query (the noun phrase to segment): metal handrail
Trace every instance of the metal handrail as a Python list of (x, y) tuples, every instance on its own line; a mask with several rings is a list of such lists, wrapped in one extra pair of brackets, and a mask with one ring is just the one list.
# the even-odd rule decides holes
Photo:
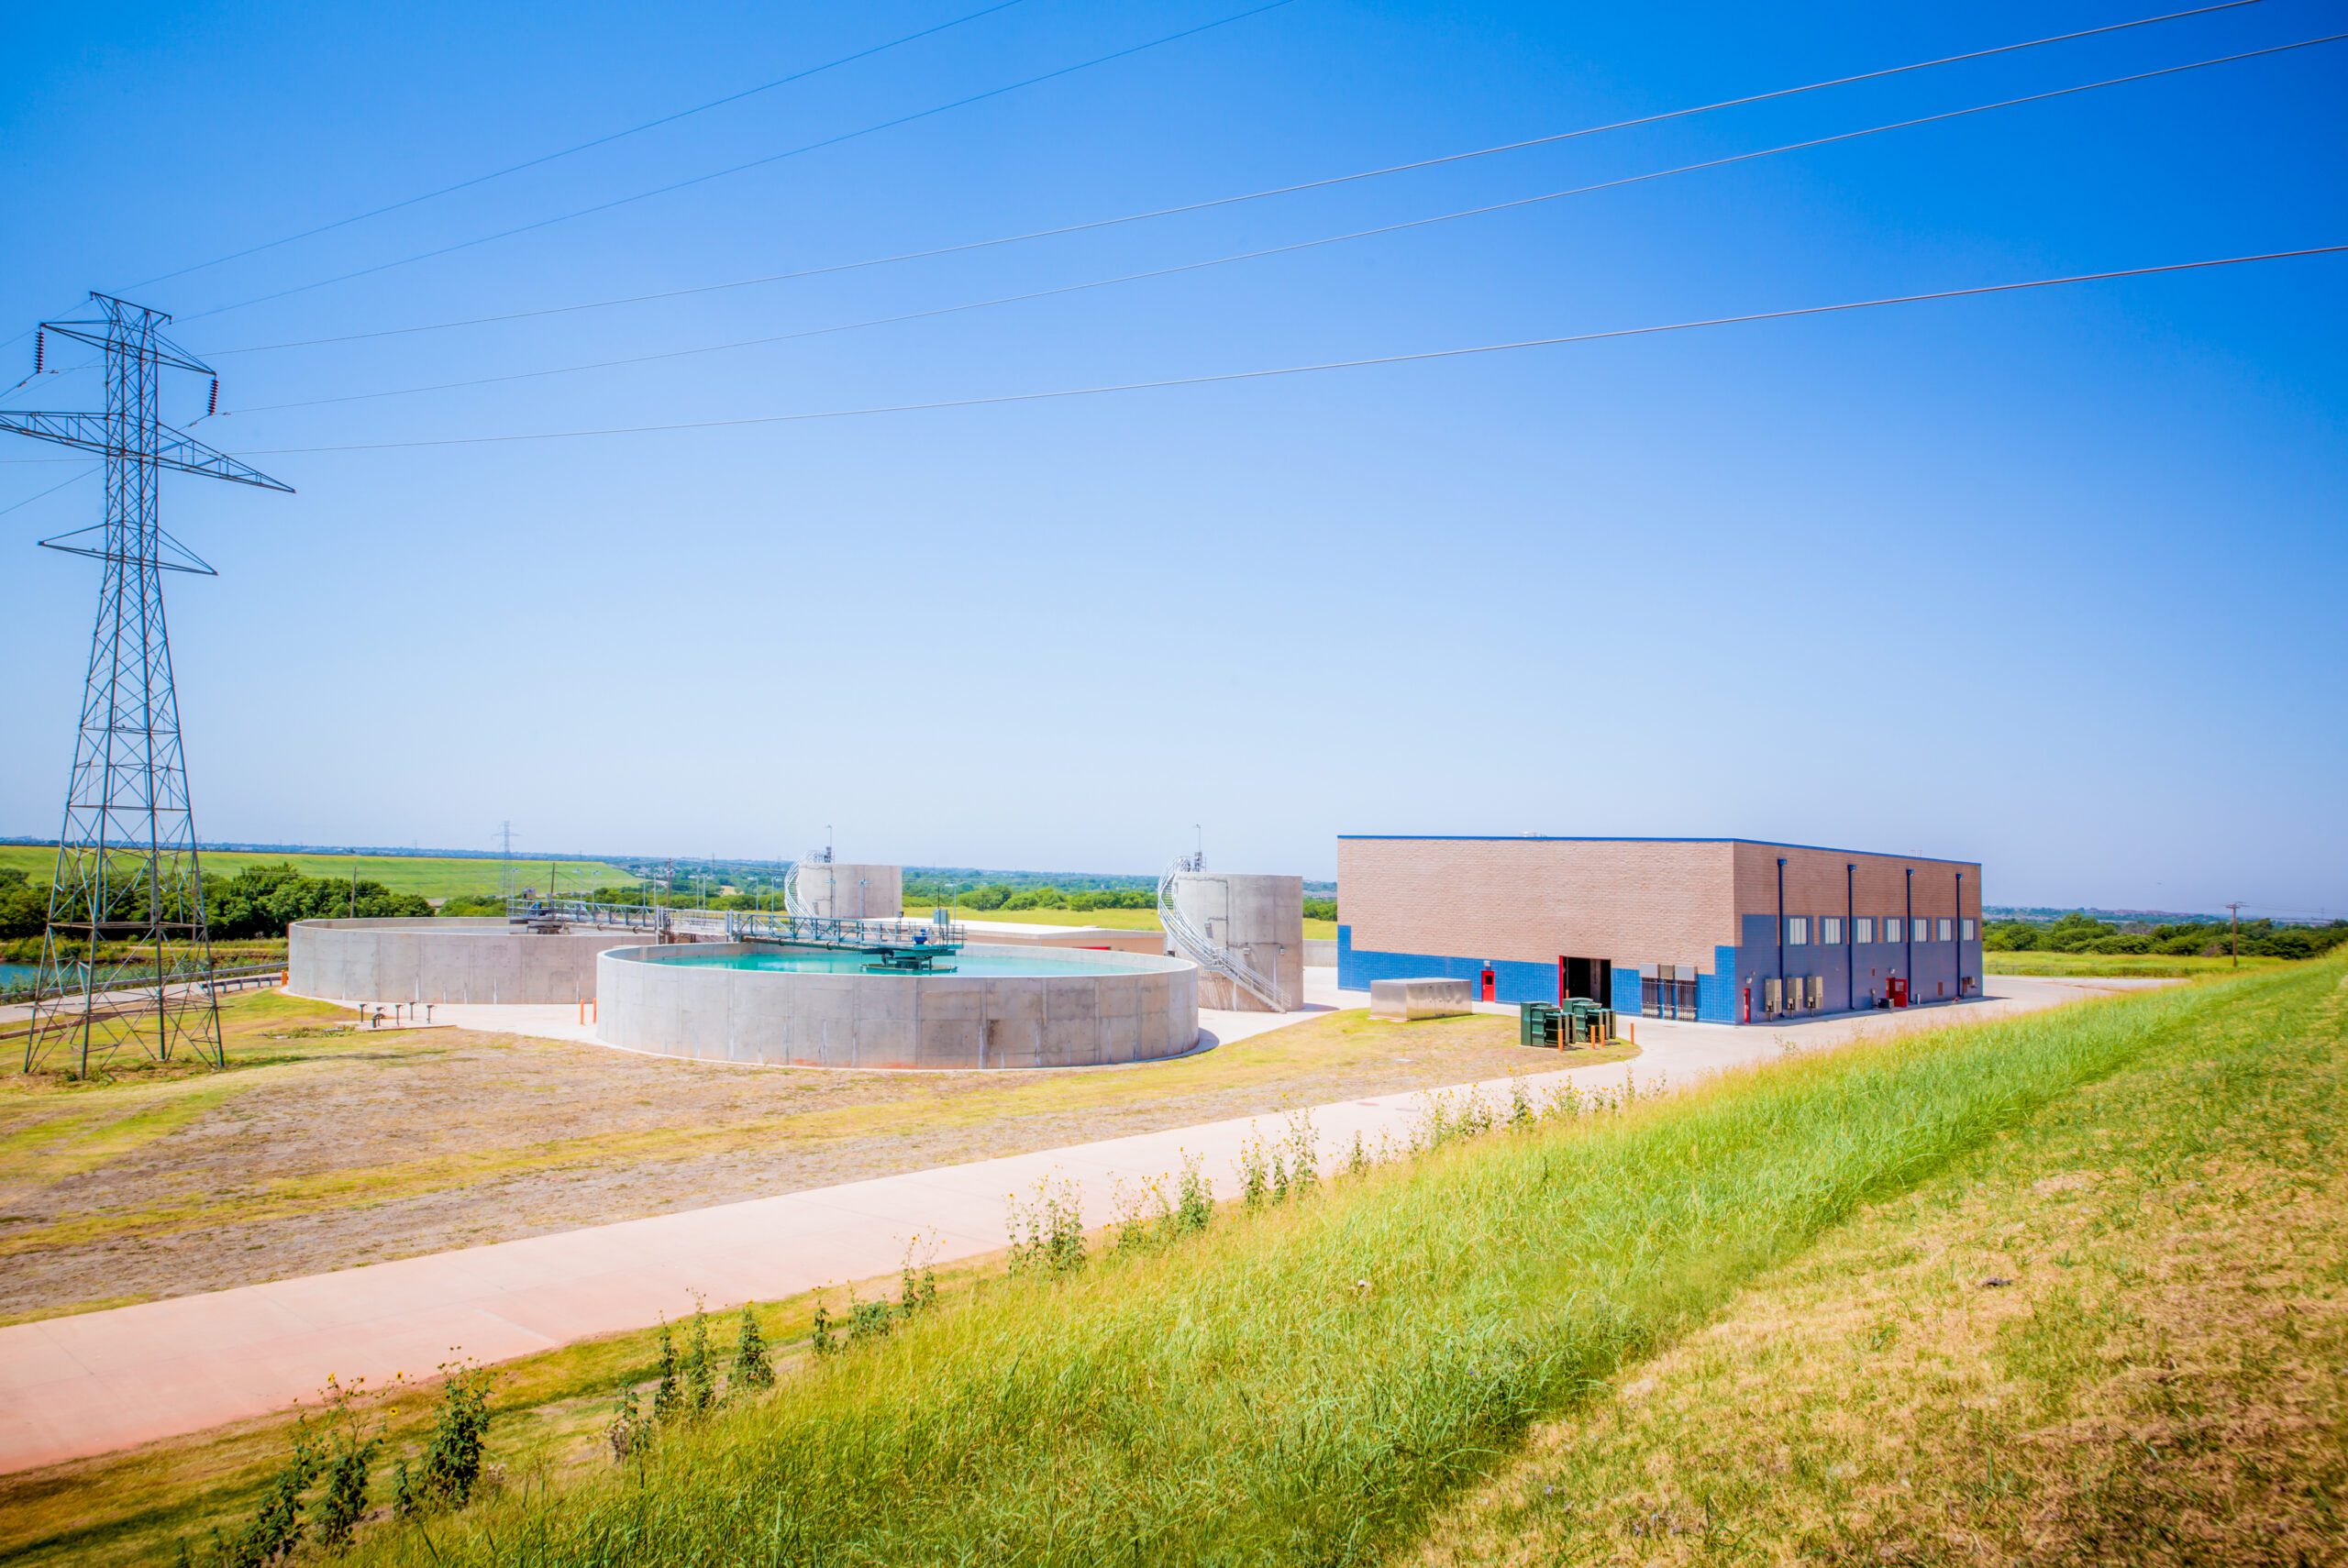
[(601, 904), (576, 899), (516, 898), (508, 901), (509, 921), (542, 920), (599, 928), (685, 933), (733, 940), (750, 939), (866, 946), (958, 944), (967, 938), (966, 927), (954, 922), (806, 915), (752, 910), (718, 910), (648, 905)]
[(1173, 897), (1174, 883), (1180, 876), (1202, 869), (1195, 856), (1182, 856), (1162, 874), (1158, 889), (1158, 911), (1163, 928), (1177, 948), (1209, 971), (1221, 976), (1249, 992), (1275, 1011), (1287, 1011), (1288, 1002), (1279, 992), (1277, 982), (1264, 976), (1236, 951), (1215, 943), (1189, 921)]

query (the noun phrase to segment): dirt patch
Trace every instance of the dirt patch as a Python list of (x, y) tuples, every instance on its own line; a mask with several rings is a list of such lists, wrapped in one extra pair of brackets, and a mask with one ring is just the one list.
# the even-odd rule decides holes
[(105, 1297), (173, 1296), (960, 1162), (1336, 1099), (1558, 1067), (1558, 1056), (1516, 1046), (1513, 1020), (1485, 1016), (1370, 1026), (1357, 1013), (1332, 1014), (1188, 1059), (1117, 1070), (888, 1075), (722, 1067), (549, 1041), (449, 1030), (346, 1033), (332, 1017), (256, 1008), (239, 1016), (229, 1073), (158, 1076), (0, 1098), (0, 1317), (41, 1313)]

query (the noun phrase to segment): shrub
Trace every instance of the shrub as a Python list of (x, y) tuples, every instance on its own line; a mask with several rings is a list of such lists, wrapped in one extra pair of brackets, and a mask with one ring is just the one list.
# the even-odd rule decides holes
[(405, 1518), (433, 1510), (462, 1508), (470, 1500), (481, 1476), (490, 1413), (488, 1400), (491, 1375), (487, 1368), (463, 1364), (443, 1364), (444, 1388), (435, 1427), (413, 1475), (403, 1460), (399, 1469), (395, 1512)]
[(760, 1326), (750, 1306), (747, 1303), (741, 1308), (736, 1353), (728, 1388), (767, 1388), (774, 1385), (775, 1374), (769, 1357)]
[(833, 1330), (833, 1321), (826, 1304), (819, 1299), (814, 1307), (811, 1327), (810, 1348), (817, 1356), (827, 1356), (837, 1353), (840, 1347), (839, 1342)]
[(1032, 1202), (1012, 1197), (1008, 1209), (1009, 1251), (1008, 1268), (1013, 1273), (1040, 1272), (1057, 1277), (1078, 1272), (1085, 1262), (1085, 1246), (1080, 1201), (1073, 1183), (1047, 1177), (1038, 1181)]
[(605, 1430), (605, 1441), (615, 1462), (622, 1463), (648, 1450), (654, 1438), (655, 1424), (641, 1409), (637, 1390), (623, 1378), (616, 1391), (615, 1414)]
[(316, 1506), (315, 1540), (323, 1550), (338, 1552), (351, 1542), (357, 1526), (367, 1511), (372, 1463), (382, 1443), (379, 1430), (362, 1431), (351, 1406), (360, 1389), (355, 1383), (349, 1390), (330, 1377), (327, 1391), (330, 1435), (323, 1464), (324, 1489)]
[(1204, 1231), (1211, 1222), (1214, 1202), (1202, 1173), (1202, 1157), (1185, 1154), (1181, 1163), (1175, 1212), (1178, 1230), (1184, 1231)]
[(658, 1381), (651, 1403), (650, 1419), (656, 1426), (673, 1421), (681, 1414), (685, 1401), (682, 1370), (670, 1329), (665, 1319), (659, 1322), (657, 1342), (657, 1363)]
[(851, 1286), (847, 1337), (850, 1344), (886, 1337), (892, 1327), (894, 1315), (887, 1300), (859, 1301), (856, 1299)]
[(292, 1452), (269, 1482), (251, 1518), (219, 1555), (228, 1568), (262, 1568), (289, 1555), (300, 1540), (304, 1530), (303, 1496), (318, 1473), (320, 1459), (315, 1441), (305, 1422), (297, 1420), (292, 1434)]
[(905, 1257), (901, 1266), (901, 1289), (898, 1306), (902, 1315), (909, 1318), (933, 1308), (936, 1300), (936, 1284), (934, 1266), (935, 1244), (924, 1250), (917, 1235), (909, 1239)]
[(696, 1309), (690, 1321), (683, 1367), (683, 1376), (686, 1414), (693, 1418), (703, 1417), (716, 1407), (715, 1368), (713, 1364), (706, 1315), (697, 1298)]

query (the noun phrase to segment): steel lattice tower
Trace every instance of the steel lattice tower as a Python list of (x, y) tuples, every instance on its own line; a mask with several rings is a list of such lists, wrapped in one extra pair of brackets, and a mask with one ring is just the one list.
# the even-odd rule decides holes
[(0, 412), (0, 428), (103, 455), (105, 495), (104, 522), (40, 544), (100, 561), (103, 577), (23, 1067), (29, 1072), (63, 1049), (83, 1075), (127, 1045), (165, 1062), (183, 1046), (216, 1066), (224, 1061), (203, 894), (164, 610), (162, 572), (213, 573), (211, 568), (164, 532), (159, 521), (160, 474), (165, 468), (288, 492), (286, 486), (161, 423), (159, 412), (159, 374), (165, 367), (211, 376), (211, 369), (161, 336), (169, 315), (94, 293), (99, 319), (43, 323), (36, 367), (50, 333), (103, 349), (107, 404), (103, 414)]

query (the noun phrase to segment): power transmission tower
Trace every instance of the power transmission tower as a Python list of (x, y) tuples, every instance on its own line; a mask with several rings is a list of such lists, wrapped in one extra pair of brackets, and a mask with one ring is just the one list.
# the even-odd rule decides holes
[(39, 543), (102, 562), (101, 589), (23, 1068), (29, 1073), (62, 1049), (83, 1076), (129, 1044), (165, 1063), (183, 1045), (214, 1066), (225, 1066), (200, 875), (161, 588), (164, 570), (217, 575), (159, 525), (160, 473), (166, 469), (289, 492), (291, 488), (161, 423), (159, 377), (165, 367), (214, 377), (207, 413), (217, 404), (217, 375), (161, 335), (168, 315), (94, 293), (97, 319), (41, 323), (35, 351), (39, 368), (51, 333), (103, 350), (106, 397), (104, 413), (0, 412), (0, 428), (103, 456), (106, 498), (103, 523)]
[(516, 893), (515, 871), (513, 860), (513, 835), (512, 825), (509, 820), (502, 823), (500, 831), (502, 850), (500, 900), (506, 906), (509, 913)]

